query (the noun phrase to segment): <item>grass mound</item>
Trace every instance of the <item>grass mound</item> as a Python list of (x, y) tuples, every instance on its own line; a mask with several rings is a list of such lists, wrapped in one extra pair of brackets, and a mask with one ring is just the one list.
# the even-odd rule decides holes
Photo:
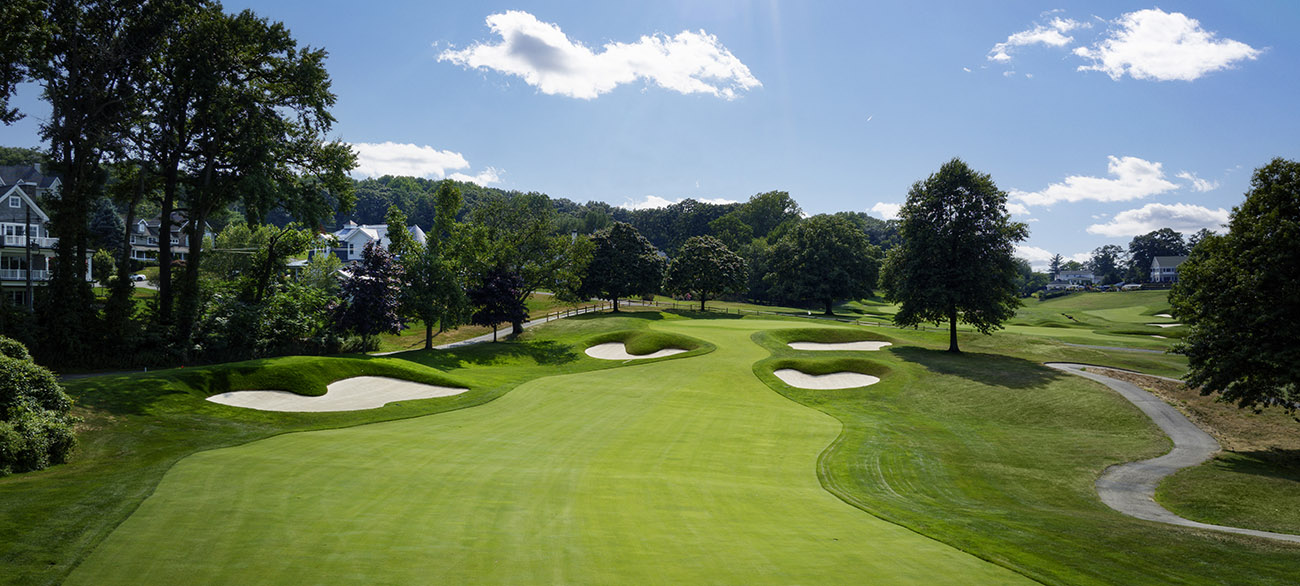
[(854, 372), (883, 378), (892, 370), (884, 364), (861, 358), (849, 358), (816, 359), (802, 358), (780, 358), (764, 361), (764, 369), (770, 372), (782, 369), (792, 369), (800, 371), (806, 374), (818, 376), (843, 372)]
[(714, 349), (713, 345), (703, 341), (680, 334), (646, 329), (636, 329), (611, 332), (595, 336), (587, 339), (585, 343), (588, 347), (606, 343), (623, 343), (628, 353), (634, 355), (642, 355), (651, 354), (660, 350), (674, 348), (688, 350), (687, 354), (696, 355), (705, 353)]
[(779, 344), (788, 344), (792, 342), (841, 343), (868, 341), (893, 341), (892, 339), (881, 334), (863, 329), (836, 327), (826, 328), (800, 328), (767, 332), (767, 338)]

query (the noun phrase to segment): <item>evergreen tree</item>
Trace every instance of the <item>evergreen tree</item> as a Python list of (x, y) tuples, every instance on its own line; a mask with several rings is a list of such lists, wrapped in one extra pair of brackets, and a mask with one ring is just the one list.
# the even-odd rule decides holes
[(111, 251), (121, 249), (125, 234), (125, 226), (117, 211), (116, 207), (108, 197), (101, 197), (96, 201), (94, 211), (90, 219), (89, 229), (91, 245), (99, 249)]

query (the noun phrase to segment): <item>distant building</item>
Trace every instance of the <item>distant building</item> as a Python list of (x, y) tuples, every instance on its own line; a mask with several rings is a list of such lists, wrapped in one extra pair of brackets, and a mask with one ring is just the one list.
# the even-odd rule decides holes
[[(354, 221), (350, 221), (333, 234), (339, 244), (331, 251), (345, 263), (359, 261), (367, 244), (374, 242), (386, 250), (391, 241), (388, 237), (388, 228), (387, 224), (357, 225)], [(427, 236), (419, 226), (411, 225), (408, 229), (415, 241), (422, 245), (427, 242)]]
[[(161, 230), (161, 216), (150, 220), (139, 219), (131, 231), (130, 243), (132, 259), (143, 262), (157, 262), (160, 248)], [(190, 236), (188, 231), (189, 221), (185, 211), (173, 211), (171, 215), (171, 224), (169, 232), (169, 238), (173, 260), (187, 260), (191, 245)], [(212, 235), (210, 226), (205, 223), (203, 232), (206, 237)]]
[[(38, 198), (57, 197), (61, 184), (58, 178), (42, 174), (37, 166), (0, 166), (0, 232), (4, 232), (0, 244), (0, 290), (9, 302), (19, 305), (27, 304), (26, 286), (29, 275), (33, 286), (43, 286), (50, 280), (55, 261), (55, 250), (59, 240), (50, 236), (46, 226), (50, 219), (37, 203)], [(88, 253), (85, 280), (91, 281), (90, 257)]]
[(1158, 256), (1153, 258), (1151, 268), (1150, 281), (1158, 283), (1172, 283), (1178, 281), (1178, 267), (1187, 260), (1188, 256)]

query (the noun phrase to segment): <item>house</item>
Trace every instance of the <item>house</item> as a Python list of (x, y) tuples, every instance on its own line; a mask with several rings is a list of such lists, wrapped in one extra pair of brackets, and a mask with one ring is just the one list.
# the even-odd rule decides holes
[[(384, 224), (358, 225), (354, 221), (350, 221), (339, 230), (333, 233), (338, 245), (331, 251), (345, 263), (359, 261), (367, 244), (374, 242), (386, 250), (390, 242), (388, 235), (388, 226)], [(408, 229), (415, 241), (422, 245), (426, 243), (427, 239), (426, 234), (418, 226), (412, 225)]]
[[(143, 262), (157, 262), (159, 253), (161, 233), (161, 216), (151, 220), (140, 219), (131, 230), (130, 242), (132, 259)], [(189, 254), (191, 243), (188, 229), (189, 221), (186, 212), (182, 210), (171, 212), (170, 239), (173, 260), (186, 260)], [(205, 223), (203, 232), (206, 238), (212, 236), (211, 227)]]
[[(30, 300), (27, 291), (28, 281), (34, 286), (43, 286), (50, 280), (58, 239), (50, 236), (46, 225), (50, 219), (37, 203), (37, 198), (57, 194), (60, 180), (43, 175), (35, 168), (0, 167), (0, 232), (4, 232), (0, 244), (0, 291), (8, 301), (17, 305), (27, 305)], [(87, 258), (86, 281), (92, 280), (89, 254)]]
[(1188, 256), (1157, 256), (1153, 258), (1151, 268), (1150, 281), (1158, 283), (1172, 283), (1178, 281), (1178, 267), (1187, 260)]
[(1061, 270), (1057, 275), (1056, 279), (1067, 283), (1071, 285), (1077, 285), (1084, 286), (1092, 284), (1095, 280), (1092, 272), (1088, 270)]

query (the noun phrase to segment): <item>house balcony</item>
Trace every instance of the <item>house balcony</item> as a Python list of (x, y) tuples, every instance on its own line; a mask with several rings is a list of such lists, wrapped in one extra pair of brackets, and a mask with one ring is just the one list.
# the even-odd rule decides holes
[[(22, 269), (0, 269), (0, 280), (11, 281), (26, 281), (28, 271)], [(32, 270), (32, 281), (48, 281), (50, 277), (50, 271), (46, 270)]]
[[(21, 235), (4, 235), (4, 247), (22, 247), (27, 245), (27, 236)], [(58, 242), (58, 238), (48, 237), (31, 237), (30, 241), (37, 244), (41, 248), (54, 248)]]

